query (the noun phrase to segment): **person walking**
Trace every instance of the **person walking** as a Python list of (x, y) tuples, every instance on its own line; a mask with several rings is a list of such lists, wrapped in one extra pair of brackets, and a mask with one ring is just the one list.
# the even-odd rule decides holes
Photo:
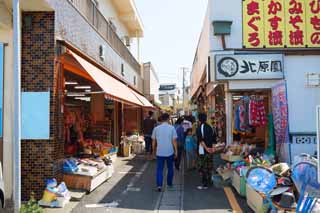
[(153, 118), (153, 114), (155, 114), (151, 111), (149, 111), (148, 114), (148, 116), (144, 119), (143, 124), (143, 131), (145, 143), (145, 148), (147, 156), (147, 159), (150, 160), (152, 159), (152, 138), (151, 138), (153, 130), (156, 125), (157, 121)]
[(175, 128), (169, 124), (170, 115), (166, 113), (162, 115), (162, 123), (154, 129), (152, 134), (153, 144), (153, 152), (157, 159), (157, 169), (156, 174), (157, 190), (161, 193), (163, 182), (163, 173), (164, 165), (166, 162), (168, 171), (167, 176), (167, 183), (168, 187), (172, 187), (173, 183), (174, 169), (173, 170), (174, 164), (174, 160), (177, 156), (178, 149), (176, 140), (177, 138), (177, 134)]
[(195, 168), (195, 160), (197, 145), (192, 134), (192, 128), (189, 128), (186, 133), (185, 145), (186, 155), (186, 160), (187, 170), (190, 170)]
[(184, 119), (181, 117), (176, 121), (175, 126), (175, 127), (177, 134), (177, 140), (176, 138), (178, 148), (177, 159), (175, 161), (175, 166), (176, 170), (180, 171), (180, 165), (182, 157), (182, 155), (184, 150), (185, 136), (185, 132), (182, 123)]
[(216, 142), (216, 136), (214, 132), (212, 127), (207, 123), (207, 118), (206, 114), (202, 113), (199, 113), (199, 125), (196, 132), (197, 136), (197, 145), (199, 166), (199, 170), (201, 177), (201, 181), (202, 185), (197, 187), (199, 188), (197, 189), (207, 189), (210, 184), (211, 186), (211, 179), (213, 167), (213, 163), (212, 154), (215, 151), (213, 146)]

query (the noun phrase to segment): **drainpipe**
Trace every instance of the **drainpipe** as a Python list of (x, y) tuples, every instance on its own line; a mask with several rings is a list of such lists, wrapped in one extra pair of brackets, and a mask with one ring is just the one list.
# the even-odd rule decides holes
[(14, 56), (14, 78), (13, 76), (14, 84), (14, 95), (13, 99), (14, 103), (13, 128), (13, 138), (12, 142), (14, 143), (13, 148), (13, 175), (14, 179), (13, 190), (14, 212), (18, 213), (20, 208), (21, 202), (21, 169), (20, 165), (21, 151), (21, 108), (20, 110), (21, 102), (20, 104), (21, 96), (21, 77), (20, 79), (21, 71), (21, 57), (20, 59), (21, 53), (21, 28), (20, 5), (20, 0), (12, 0), (13, 14), (13, 32), (14, 36), (13, 40)]

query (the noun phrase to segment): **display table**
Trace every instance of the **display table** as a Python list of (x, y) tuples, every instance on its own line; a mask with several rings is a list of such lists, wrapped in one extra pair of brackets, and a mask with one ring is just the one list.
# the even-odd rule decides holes
[(113, 167), (111, 166), (107, 166), (106, 168), (99, 170), (96, 174), (92, 176), (88, 176), (74, 173), (75, 174), (64, 174), (63, 176), (63, 180), (66, 184), (68, 188), (73, 189), (77, 189), (86, 190), (87, 192), (91, 192), (108, 179), (112, 176), (113, 171)]

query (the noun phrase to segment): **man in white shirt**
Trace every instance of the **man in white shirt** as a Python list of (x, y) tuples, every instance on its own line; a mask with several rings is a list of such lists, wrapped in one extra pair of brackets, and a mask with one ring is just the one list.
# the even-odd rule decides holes
[(168, 170), (167, 179), (167, 183), (168, 187), (172, 187), (173, 182), (174, 170), (173, 168), (174, 164), (174, 160), (177, 156), (177, 141), (176, 143), (177, 134), (175, 128), (169, 124), (170, 115), (166, 113), (162, 115), (162, 124), (154, 128), (152, 135), (153, 143), (153, 149), (154, 153), (157, 157), (157, 170), (156, 174), (157, 186), (159, 193), (162, 189), (163, 179), (163, 174), (164, 164), (166, 161)]

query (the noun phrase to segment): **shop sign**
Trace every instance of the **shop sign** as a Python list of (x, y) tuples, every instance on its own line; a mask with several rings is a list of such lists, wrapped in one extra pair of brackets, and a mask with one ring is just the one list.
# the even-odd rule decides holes
[(216, 80), (240, 80), (263, 79), (283, 79), (284, 75), (283, 66), (283, 55), (279, 54), (259, 54), (255, 55), (216, 55)]
[(176, 89), (176, 85), (174, 84), (170, 85), (160, 85), (160, 90), (175, 90)]
[(243, 0), (242, 10), (243, 16), (243, 44), (245, 48), (272, 48), (295, 47), (293, 48), (302, 47), (320, 47), (320, 0)]

